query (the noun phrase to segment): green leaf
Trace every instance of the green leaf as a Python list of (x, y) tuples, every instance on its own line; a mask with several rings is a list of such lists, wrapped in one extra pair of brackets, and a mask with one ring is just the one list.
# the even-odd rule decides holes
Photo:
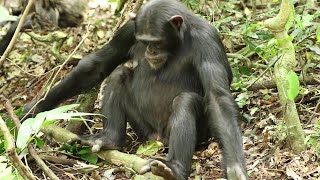
[(319, 24), (316, 31), (317, 42), (320, 43), (320, 24)]
[(288, 83), (287, 96), (289, 100), (294, 101), (295, 97), (298, 95), (299, 91), (299, 81), (298, 77), (295, 72), (291, 70), (288, 74), (287, 73), (286, 79)]
[(5, 7), (1, 6), (0, 7), (0, 22), (11, 21), (15, 21), (19, 18), (17, 16), (13, 16), (9, 14), (9, 12)]
[(137, 151), (137, 154), (141, 154), (151, 156), (151, 155), (155, 155), (162, 147), (163, 149), (163, 144), (161, 142), (155, 141), (148, 141), (144, 144), (140, 145)]
[(252, 73), (250, 69), (244, 66), (240, 66), (239, 69), (240, 73), (246, 75), (246, 76), (250, 76)]
[(61, 119), (71, 119), (72, 117), (83, 116), (93, 115), (97, 115), (99, 114), (88, 113), (76, 112), (72, 113), (74, 112), (62, 113), (51, 113), (50, 111), (50, 114), (48, 114), (46, 119), (50, 120)]
[(35, 137), (35, 140), (37, 147), (42, 148), (44, 147), (45, 143), (43, 140), (37, 137)]
[(76, 143), (71, 145), (65, 144), (63, 144), (59, 149), (59, 151), (64, 151), (62, 150), (72, 153), (76, 153), (78, 148), (77, 146), (78, 146)]
[(80, 158), (87, 161), (91, 164), (96, 164), (98, 161), (98, 156), (92, 153), (86, 153), (88, 154), (83, 154), (79, 157), (82, 157)]
[(82, 154), (86, 154), (91, 153), (91, 147), (83, 147), (85, 148), (81, 148), (81, 149), (77, 154), (81, 155)]
[(314, 15), (312, 15), (306, 14), (308, 15), (303, 15), (302, 18), (302, 23), (303, 27), (307, 27), (312, 25), (313, 23), (312, 22), (314, 18)]
[(7, 163), (0, 163), (0, 172), (1, 172), (7, 168)]
[(52, 114), (58, 113), (57, 114), (66, 112), (75, 108), (79, 106), (81, 104), (71, 104), (69, 105), (61, 106), (52, 110), (49, 111), (53, 113)]
[(12, 172), (12, 168), (11, 166), (7, 167), (6, 168), (7, 164), (4, 164), (4, 166), (2, 162), (1, 164), (0, 175), (0, 179), (6, 180), (10, 180), (14, 178), (14, 176)]
[(81, 114), (85, 114), (83, 115), (89, 114), (87, 113), (70, 113), (70, 115), (66, 115), (69, 113), (63, 113), (80, 105), (78, 104), (72, 104), (70, 105), (62, 106), (49, 111), (42, 112), (38, 114), (35, 118), (29, 118), (22, 123), (20, 129), (19, 128), (16, 144), (18, 148), (23, 149), (25, 148), (28, 142), (28, 141), (32, 135), (38, 133), (45, 119), (50, 119), (50, 120), (54, 119), (58, 119), (71, 118), (74, 114), (81, 116)]
[(33, 132), (32, 125), (34, 121), (34, 118), (29, 118), (22, 123), (20, 128), (19, 129), (16, 144), (18, 148), (23, 149), (26, 147), (27, 143)]
[(319, 55), (320, 55), (320, 47), (316, 45), (314, 46), (309, 46), (308, 48), (312, 51)]
[(0, 156), (0, 162), (7, 162), (7, 160), (6, 156)]

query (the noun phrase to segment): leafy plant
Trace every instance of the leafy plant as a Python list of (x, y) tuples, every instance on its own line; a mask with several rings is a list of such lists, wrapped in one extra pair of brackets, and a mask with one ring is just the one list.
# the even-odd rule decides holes
[(76, 144), (71, 145), (65, 144), (63, 144), (59, 150), (64, 150), (78, 156), (83, 160), (87, 161), (91, 164), (96, 164), (98, 161), (98, 157), (97, 155), (92, 153), (91, 151), (91, 147), (81, 147)]
[(18, 136), (17, 139), (16, 144), (18, 148), (23, 149), (26, 147), (28, 142), (33, 139), (33, 136), (39, 132), (41, 127), (44, 126), (51, 124), (57, 120), (60, 119), (66, 119), (64, 120), (73, 119), (79, 119), (79, 116), (96, 115), (98, 114), (87, 113), (77, 112), (67, 112), (79, 106), (79, 104), (70, 104), (72, 105), (68, 105), (62, 106), (52, 110), (39, 113), (36, 117), (32, 118), (29, 118), (23, 122), (18, 132)]

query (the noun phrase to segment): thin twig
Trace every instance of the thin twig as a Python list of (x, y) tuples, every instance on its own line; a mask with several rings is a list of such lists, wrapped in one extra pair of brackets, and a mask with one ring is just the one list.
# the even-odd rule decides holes
[(265, 75), (267, 71), (272, 67), (273, 67), (276, 62), (278, 62), (279, 59), (282, 58), (283, 55), (280, 56), (266, 68), (257, 78), (246, 87), (246, 89), (250, 88), (253, 84), (255, 84), (258, 80), (264, 76), (264, 73)]
[(20, 19), (20, 20), (13, 36), (8, 46), (2, 56), (0, 60), (0, 67), (1, 67), (5, 59), (6, 59), (10, 52), (13, 47), (14, 44), (17, 38), (19, 33), (20, 33), (21, 27), (22, 27), (25, 20), (29, 11), (31, 8), (33, 4), (33, 0), (29, 0), (29, 1), (21, 18)]
[(59, 180), (59, 179), (54, 173), (44, 162), (38, 155), (34, 148), (33, 148), (31, 144), (28, 145), (28, 150), (31, 156), (33, 157), (35, 161), (48, 177), (53, 180)]

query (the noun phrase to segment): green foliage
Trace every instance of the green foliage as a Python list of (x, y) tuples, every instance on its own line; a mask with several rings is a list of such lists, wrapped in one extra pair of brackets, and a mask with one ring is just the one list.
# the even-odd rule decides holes
[(298, 77), (294, 71), (292, 70), (287, 74), (286, 79), (288, 83), (287, 96), (287, 97), (290, 101), (294, 101), (294, 99), (299, 93), (299, 81)]
[(14, 167), (10, 165), (10, 163), (6, 157), (7, 156), (0, 156), (0, 179), (3, 180), (22, 180), (23, 178), (17, 173), (15, 169), (12, 168)]
[[(27, 146), (28, 141), (29, 141), (31, 136), (39, 132), (42, 125), (46, 125), (50, 124), (54, 122), (53, 120), (62, 119), (69, 119), (73, 117), (74, 116), (81, 116), (89, 114), (90, 113), (64, 113), (80, 105), (76, 104), (73, 104), (71, 105), (62, 106), (52, 110), (39, 113), (35, 118), (29, 118), (27, 119), (22, 123), (18, 133), (16, 144), (18, 148), (23, 149)], [(47, 121), (44, 123), (45, 119)]]
[[(92, 115), (96, 115), (98, 114), (75, 112), (67, 112), (79, 106), (78, 104), (73, 104), (69, 105), (62, 106), (52, 110), (39, 113), (35, 118), (29, 118), (22, 123), (18, 133), (17, 133), (15, 125), (11, 119), (5, 117), (5, 121), (12, 134), (17, 138), (16, 143), (17, 147), (21, 150), (25, 149), (29, 141), (34, 141), (37, 147), (43, 147), (45, 143), (43, 140), (35, 136), (39, 132), (41, 127), (51, 124), (59, 119), (76, 119), (83, 120), (78, 117), (83, 116)], [(96, 164), (98, 160), (97, 155), (93, 154), (90, 147), (79, 147), (75, 144), (71, 146), (66, 144), (61, 147), (61, 150), (65, 150), (79, 156), (82, 159), (92, 164)], [(5, 150), (6, 145), (6, 141), (0, 140), (0, 151), (2, 154)], [(22, 109), (19, 108), (16, 113), (21, 115)], [(10, 170), (11, 173), (12, 169), (4, 169), (6, 173)], [(2, 175), (2, 169), (0, 169), (0, 180)], [(0, 138), (3, 139), (3, 135), (0, 131)]]
[(198, 1), (200, 0), (183, 0), (183, 1), (187, 6), (187, 7), (196, 12), (199, 12), (200, 10), (199, 2)]
[[(15, 139), (17, 135), (17, 130), (15, 125), (13, 121), (6, 116), (5, 114), (1, 114), (1, 115), (5, 121), (6, 125), (8, 128), (11, 134), (12, 134)], [(0, 133), (0, 153), (1, 155), (4, 151), (5, 153), (5, 149), (7, 146), (7, 142), (3, 140), (3, 134), (1, 130)]]
[(1, 161), (0, 166), (0, 179), (3, 179), (10, 180), (14, 179), (15, 176), (14, 175), (12, 172), (13, 171), (12, 166), (8, 166), (8, 164), (6, 163), (2, 163)]
[(148, 156), (155, 155), (158, 151), (164, 147), (162, 143), (158, 141), (148, 141), (144, 144), (140, 145), (137, 151), (137, 154), (147, 155)]
[(62, 150), (66, 151), (78, 156), (83, 160), (87, 161), (91, 164), (96, 164), (98, 161), (98, 156), (95, 154), (91, 152), (91, 147), (81, 147), (76, 144), (71, 145), (65, 144), (63, 144), (59, 150), (61, 151)]
[(80, 158), (87, 161), (92, 164), (96, 164), (98, 160), (98, 156), (92, 153), (91, 151), (91, 147), (84, 147), (79, 150), (81, 151), (78, 151), (77, 155), (80, 155)]
[(320, 140), (320, 121), (318, 121), (314, 126), (314, 131), (315, 129), (314, 133), (313, 133), (309, 135), (305, 138), (305, 143), (313, 149), (315, 150), (318, 155), (320, 155), (320, 142), (319, 144)]
[(249, 97), (248, 92), (242, 92), (244, 93), (240, 93), (239, 96), (238, 94), (235, 100), (240, 108), (242, 108), (246, 105), (249, 105), (250, 104), (250, 100)]

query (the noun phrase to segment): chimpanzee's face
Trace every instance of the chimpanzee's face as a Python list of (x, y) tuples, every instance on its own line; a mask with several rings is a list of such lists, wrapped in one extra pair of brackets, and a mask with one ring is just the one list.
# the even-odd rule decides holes
[(145, 61), (146, 59), (151, 68), (156, 70), (162, 67), (167, 62), (168, 56), (167, 43), (165, 39), (149, 40), (151, 39), (141, 39), (141, 37), (137, 36), (138, 41), (140, 40), (146, 47), (144, 57), (145, 55)]
[(130, 16), (132, 17), (130, 18), (135, 20), (135, 32), (136, 40), (144, 44), (146, 48), (145, 49), (145, 53), (144, 55), (151, 68), (157, 70), (164, 66), (168, 60), (169, 56), (175, 54), (177, 50), (181, 45), (183, 31), (180, 30), (183, 24), (183, 16), (174, 14), (177, 12), (167, 11), (168, 7), (159, 7), (152, 4), (148, 6), (147, 5), (142, 8), (137, 15)]

